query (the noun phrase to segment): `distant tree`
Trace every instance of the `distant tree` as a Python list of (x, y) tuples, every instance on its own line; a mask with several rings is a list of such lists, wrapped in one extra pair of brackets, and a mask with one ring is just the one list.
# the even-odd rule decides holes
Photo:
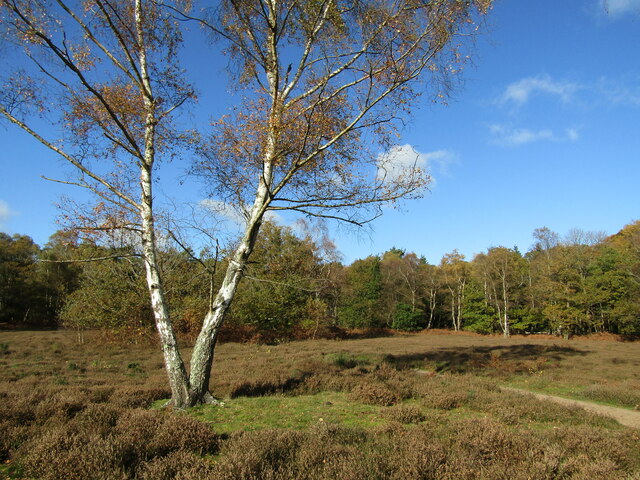
[[(114, 249), (102, 247), (86, 242), (76, 248), (66, 259), (80, 266), (79, 287), (68, 295), (60, 316), (63, 325), (80, 331), (92, 328), (100, 328), (111, 330), (126, 328), (130, 332), (137, 328), (141, 334), (153, 325), (153, 314), (147, 300), (143, 263), (136, 255), (132, 255), (130, 250)], [(105, 258), (99, 261), (93, 261), (94, 258)]]
[(342, 291), (341, 305), (339, 309), (339, 324), (345, 327), (354, 328), (380, 327), (384, 325), (384, 320), (379, 313), (379, 305), (382, 286), (381, 265), (380, 257), (371, 256), (364, 259), (355, 261), (345, 270), (345, 284)]
[(254, 326), (259, 329), (279, 333), (281, 337), (285, 337), (291, 329), (302, 326), (310, 314), (321, 323), (327, 323), (328, 312), (318, 311), (322, 304), (319, 293), (322, 288), (321, 265), (320, 259), (316, 255), (315, 245), (308, 239), (300, 238), (294, 234), (291, 228), (279, 226), (271, 222), (265, 222), (257, 240), (251, 263), (247, 265), (245, 276), (247, 280), (239, 287), (237, 295), (230, 312), (230, 321)]
[(25, 325), (55, 327), (59, 322), (59, 315), (68, 294), (78, 287), (79, 268), (60, 260), (67, 257), (70, 247), (66, 244), (65, 236), (61, 231), (52, 236), (43, 250), (28, 236), (15, 234), (11, 236), (0, 232), (0, 322)]
[(432, 327), (436, 318), (437, 313), (440, 307), (439, 303), (440, 293), (442, 289), (442, 273), (439, 267), (425, 262), (419, 266), (419, 270), (420, 283), (424, 290), (425, 304), (427, 311), (427, 319), (426, 328), (428, 329)]
[(416, 331), (425, 328), (426, 324), (425, 318), (423, 312), (413, 309), (411, 305), (404, 303), (397, 304), (397, 306), (394, 318), (390, 328), (399, 330), (412, 331)]
[(30, 237), (18, 234), (11, 236), (0, 232), (0, 322), (5, 322), (13, 324), (21, 324), (40, 323), (43, 319), (38, 318), (39, 288), (37, 276), (37, 266), (36, 261), (39, 252), (39, 248)]
[(454, 330), (458, 331), (462, 329), (466, 287), (468, 281), (470, 277), (470, 266), (465, 260), (465, 256), (454, 249), (452, 252), (444, 255), (440, 264), (440, 269), (442, 274), (443, 284), (448, 292), (450, 307), (451, 324)]
[(60, 315), (68, 296), (79, 287), (81, 268), (76, 264), (65, 261), (72, 256), (78, 244), (78, 238), (75, 233), (61, 230), (53, 234), (38, 255), (37, 274), (41, 286), (42, 308), (46, 311), (44, 315), (54, 324), (59, 325), (61, 322)]
[(596, 248), (582, 244), (574, 245), (560, 245), (554, 248), (550, 253), (549, 271), (541, 279), (546, 295), (542, 310), (545, 317), (549, 319), (551, 328), (553, 332), (567, 337), (573, 334), (582, 333), (593, 331), (594, 325), (593, 307), (599, 303), (600, 294), (589, 287), (592, 282), (592, 269), (597, 256)]
[(613, 249), (610, 255), (611, 260), (616, 267), (606, 280), (606, 287), (612, 294), (614, 301), (610, 310), (611, 320), (609, 327), (617, 333), (629, 335), (640, 335), (640, 221), (636, 221), (624, 227), (616, 234), (605, 240), (604, 245)]
[(492, 247), (484, 254), (476, 256), (474, 263), (487, 289), (486, 292), (489, 302), (496, 311), (504, 337), (510, 336), (511, 320), (510, 314), (522, 295), (522, 290), (526, 284), (528, 265), (519, 252), (505, 247)]
[(605, 240), (606, 244), (610, 245), (625, 255), (628, 259), (625, 263), (629, 270), (629, 274), (633, 276), (636, 280), (640, 281), (640, 220), (631, 223), (625, 226), (617, 233)]
[(381, 312), (386, 318), (386, 323), (390, 325), (395, 322), (397, 310), (400, 305), (409, 305), (411, 312), (424, 316), (424, 302), (426, 298), (426, 289), (424, 271), (421, 267), (425, 264), (425, 260), (419, 257), (414, 253), (408, 253), (395, 247), (383, 254), (381, 262), (382, 286), (381, 300), (380, 304)]
[(485, 334), (493, 333), (500, 330), (499, 319), (494, 308), (490, 302), (490, 296), (489, 287), (486, 280), (477, 270), (478, 264), (474, 261), (472, 265), (474, 270), (472, 276), (466, 285), (465, 300), (463, 309), (464, 329), (475, 332)]
[(547, 252), (558, 245), (559, 245), (560, 241), (559, 235), (546, 227), (534, 229), (533, 235), (535, 242), (533, 246), (533, 250)]
[(573, 227), (565, 236), (562, 243), (569, 246), (576, 246), (580, 245), (593, 246), (603, 242), (607, 236), (605, 231), (587, 231)]

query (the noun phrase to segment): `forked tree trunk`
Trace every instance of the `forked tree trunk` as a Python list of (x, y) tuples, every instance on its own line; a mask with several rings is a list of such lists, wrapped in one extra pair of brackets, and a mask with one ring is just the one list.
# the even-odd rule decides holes
[(213, 398), (209, 392), (209, 382), (218, 334), (235, 293), (244, 273), (244, 269), (255, 244), (261, 221), (256, 221), (248, 228), (240, 245), (236, 250), (227, 268), (223, 282), (214, 301), (213, 307), (205, 317), (202, 328), (197, 338), (192, 354), (190, 368), (191, 368), (189, 381), (191, 393), (191, 406), (200, 403), (213, 403)]
[[(144, 256), (147, 269), (147, 281), (151, 297), (154, 315), (163, 350), (165, 364), (172, 392), (171, 405), (177, 408), (186, 408), (205, 403), (209, 404), (217, 402), (209, 391), (209, 382), (218, 334), (242, 276), (249, 257), (254, 247), (261, 222), (265, 198), (263, 198), (254, 221), (249, 224), (243, 238), (227, 268), (223, 282), (214, 301), (212, 308), (205, 316), (202, 328), (197, 339), (192, 353), (189, 377), (179, 351), (175, 335), (170, 323), (161, 281), (158, 271), (156, 254), (150, 241), (143, 241)], [(150, 227), (148, 232), (144, 232), (143, 237), (153, 235), (153, 231)]]
[[(274, 28), (270, 28), (267, 38), (268, 53), (266, 74), (272, 103), (267, 128), (267, 140), (263, 160), (262, 174), (257, 189), (255, 198), (242, 239), (229, 263), (221, 286), (217, 294), (211, 309), (205, 317), (204, 322), (193, 349), (190, 366), (190, 397), (188, 407), (200, 403), (216, 403), (209, 391), (209, 382), (218, 335), (228, 309), (244, 274), (244, 270), (255, 245), (264, 214), (271, 200), (271, 185), (273, 177), (273, 163), (275, 156), (277, 141), (277, 131), (279, 127), (278, 94), (278, 61)], [(274, 26), (276, 21), (274, 9), (269, 9), (269, 25)]]

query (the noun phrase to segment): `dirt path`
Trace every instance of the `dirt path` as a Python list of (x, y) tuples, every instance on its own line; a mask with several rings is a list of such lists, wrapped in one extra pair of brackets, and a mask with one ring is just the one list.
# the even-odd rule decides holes
[(623, 425), (635, 428), (640, 428), (640, 412), (583, 401), (568, 399), (561, 397), (545, 394), (533, 392), (527, 390), (509, 387), (499, 387), (504, 391), (514, 392), (522, 394), (531, 395), (538, 399), (556, 402), (563, 405), (579, 407), (594, 413), (613, 418)]

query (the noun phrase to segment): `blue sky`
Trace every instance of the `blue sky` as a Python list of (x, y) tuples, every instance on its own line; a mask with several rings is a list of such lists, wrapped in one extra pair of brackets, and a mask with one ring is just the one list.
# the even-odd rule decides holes
[[(433, 264), (455, 247), (469, 258), (493, 245), (518, 246), (524, 253), (532, 243), (531, 232), (544, 225), (562, 234), (575, 227), (612, 233), (640, 216), (640, 54), (640, 0), (609, 0), (607, 14), (600, 0), (498, 0), (477, 43), (474, 65), (466, 70), (463, 84), (447, 105), (427, 105), (417, 110), (400, 138), (399, 152), (417, 151), (435, 180), (426, 198), (404, 204), (401, 211), (390, 210), (362, 232), (328, 226), (347, 263), (370, 254), (382, 253), (394, 245), (425, 256)], [(57, 228), (55, 203), (60, 194), (74, 195), (74, 191), (41, 179), (40, 175), (58, 177), (63, 163), (18, 130), (1, 123), (0, 136), (3, 146), (0, 158), (0, 231), (30, 235), (41, 245)], [(202, 62), (205, 52), (190, 51), (187, 68), (198, 66), (198, 79), (217, 78), (211, 88), (200, 87), (199, 107), (215, 113), (224, 111), (224, 63)], [(197, 201), (198, 189), (170, 193)], [(172, 165), (162, 175), (180, 175), (178, 165)]]

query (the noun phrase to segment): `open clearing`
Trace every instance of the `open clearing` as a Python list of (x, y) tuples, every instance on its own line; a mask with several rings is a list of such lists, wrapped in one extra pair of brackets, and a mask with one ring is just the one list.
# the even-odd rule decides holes
[(622, 408), (608, 406), (590, 402), (569, 399), (553, 395), (543, 394), (515, 388), (511, 387), (500, 387), (504, 391), (510, 391), (526, 395), (530, 395), (538, 399), (554, 402), (571, 407), (578, 407), (597, 414), (610, 417), (616, 420), (622, 425), (634, 428), (640, 428), (640, 412), (627, 410)]
[(472, 479), (517, 478), (634, 479), (640, 476), (640, 431), (574, 405), (563, 405), (501, 388), (505, 386), (613, 407), (637, 416), (634, 407), (640, 403), (640, 347), (637, 343), (592, 339), (565, 340), (540, 337), (503, 338), (441, 332), (348, 340), (318, 340), (266, 345), (228, 343), (219, 346), (211, 384), (214, 393), (225, 400), (225, 407), (199, 407), (185, 413), (156, 408), (169, 396), (159, 347), (108, 343), (92, 332), (83, 345), (76, 345), (74, 332), (0, 332), (0, 431), (1, 474), (10, 478), (271, 479)]

